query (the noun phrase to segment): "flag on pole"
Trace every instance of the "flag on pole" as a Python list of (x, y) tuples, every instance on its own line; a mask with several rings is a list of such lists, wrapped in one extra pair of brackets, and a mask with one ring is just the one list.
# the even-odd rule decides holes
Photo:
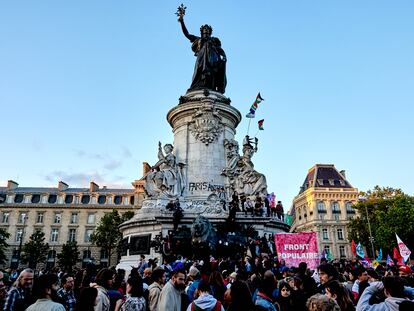
[(382, 255), (383, 257), (382, 252), (382, 248), (380, 248), (378, 255), (376, 259), (376, 261), (381, 261), (382, 259)]
[(365, 258), (365, 253), (363, 247), (359, 242), (356, 248), (356, 252), (357, 256), (362, 257), (360, 258)]
[(404, 265), (403, 258), (400, 254), (397, 248), (395, 246), (393, 249), (393, 259), (397, 260), (397, 265)]
[(327, 259), (327, 256), (326, 251), (324, 248), (320, 256), (321, 259)]
[(327, 255), (326, 258), (328, 261), (332, 261), (333, 260), (333, 256), (330, 250), (327, 249), (326, 252)]
[(264, 130), (263, 126), (264, 120), (264, 119), (260, 120), (258, 122), (258, 129), (260, 130)]
[(397, 242), (399, 249), (399, 251), (401, 255), (404, 260), (405, 263), (410, 257), (411, 252), (408, 248), (399, 237), (396, 233)]
[(260, 92), (259, 92), (255, 100), (250, 109), (248, 114), (245, 116), (248, 118), (253, 118), (255, 117), (255, 113), (258, 107), (258, 104), (262, 102), (264, 99), (261, 97)]
[(372, 268), (372, 263), (368, 257), (366, 257), (362, 259), (361, 260), (362, 265), (366, 268)]
[(352, 240), (351, 247), (352, 252), (355, 258), (357, 256), (356, 249), (356, 245), (354, 240)]
[(394, 266), (394, 263), (392, 259), (388, 253), (386, 262), (387, 266)]
[(378, 261), (376, 260), (375, 259), (372, 263), (372, 267), (375, 269), (380, 265)]

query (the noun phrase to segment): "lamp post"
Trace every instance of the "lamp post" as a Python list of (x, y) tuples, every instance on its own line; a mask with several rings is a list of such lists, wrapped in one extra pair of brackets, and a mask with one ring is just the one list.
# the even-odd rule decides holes
[[(374, 241), (374, 237), (372, 235), (371, 227), (369, 218), (367, 204), (365, 204), (365, 209), (367, 221), (369, 233), (369, 239), (371, 246), (372, 254), (373, 258), (375, 258), (375, 254)], [(359, 200), (363, 202), (367, 201), (366, 200), (366, 197), (360, 197)]]
[(27, 217), (26, 213), (24, 213), (23, 220), (23, 225), (22, 232), (20, 238), (18, 251), (17, 264), (17, 268), (19, 267), (21, 255), (21, 251), (22, 247), (23, 239), (24, 236), (26, 223)]

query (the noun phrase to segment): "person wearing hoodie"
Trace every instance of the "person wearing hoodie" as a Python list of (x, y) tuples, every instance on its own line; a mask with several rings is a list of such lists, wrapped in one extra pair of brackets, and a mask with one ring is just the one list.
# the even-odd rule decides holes
[(202, 280), (198, 285), (196, 296), (198, 296), (198, 298), (196, 299), (188, 306), (187, 311), (224, 311), (224, 309), (220, 302), (210, 294), (211, 289), (208, 283), (207, 282)]
[[(403, 280), (399, 277), (391, 276), (387, 276), (389, 277), (384, 277), (382, 282), (377, 282), (365, 289), (365, 290), (360, 298), (355, 311), (395, 311), (399, 310), (400, 304), (405, 301), (410, 301), (406, 296), (404, 289), (404, 284)], [(383, 291), (386, 298), (385, 301), (377, 304), (370, 305), (369, 301), (371, 297)]]
[(110, 301), (108, 293), (108, 289), (112, 287), (113, 277), (114, 274), (112, 270), (105, 268), (100, 270), (96, 276), (95, 283), (91, 283), (91, 287), (98, 289), (97, 303), (95, 306), (95, 311), (110, 311)]

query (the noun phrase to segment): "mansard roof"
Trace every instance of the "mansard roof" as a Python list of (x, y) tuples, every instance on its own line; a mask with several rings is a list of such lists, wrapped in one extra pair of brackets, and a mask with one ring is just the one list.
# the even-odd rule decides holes
[[(48, 193), (52, 194), (65, 193), (91, 193), (90, 188), (68, 188), (65, 190), (59, 190), (58, 188), (50, 187), (18, 187), (12, 190), (11, 190), (6, 187), (0, 187), (0, 193), (38, 193)], [(135, 189), (121, 189), (99, 188), (101, 189), (94, 190), (93, 193), (98, 193), (106, 194), (110, 193), (121, 194), (126, 194), (133, 193)]]
[(346, 180), (344, 171), (338, 172), (333, 164), (317, 164), (310, 168), (306, 177), (300, 189), (299, 195), (300, 194), (307, 190), (305, 189), (312, 188), (353, 188), (351, 184)]

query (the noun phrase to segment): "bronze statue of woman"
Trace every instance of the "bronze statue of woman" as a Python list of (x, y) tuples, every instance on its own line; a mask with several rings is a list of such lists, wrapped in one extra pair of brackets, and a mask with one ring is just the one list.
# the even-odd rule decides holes
[(226, 65), (227, 59), (224, 51), (221, 47), (221, 43), (219, 39), (211, 36), (212, 32), (212, 27), (208, 25), (204, 25), (200, 27), (200, 37), (190, 34), (187, 29), (184, 22), (185, 8), (182, 4), (177, 11), (178, 21), (180, 22), (183, 33), (189, 40), (192, 44), (192, 49), (197, 58), (196, 61), (191, 86), (189, 90), (207, 89), (219, 92), (224, 94), (227, 82), (226, 77)]

